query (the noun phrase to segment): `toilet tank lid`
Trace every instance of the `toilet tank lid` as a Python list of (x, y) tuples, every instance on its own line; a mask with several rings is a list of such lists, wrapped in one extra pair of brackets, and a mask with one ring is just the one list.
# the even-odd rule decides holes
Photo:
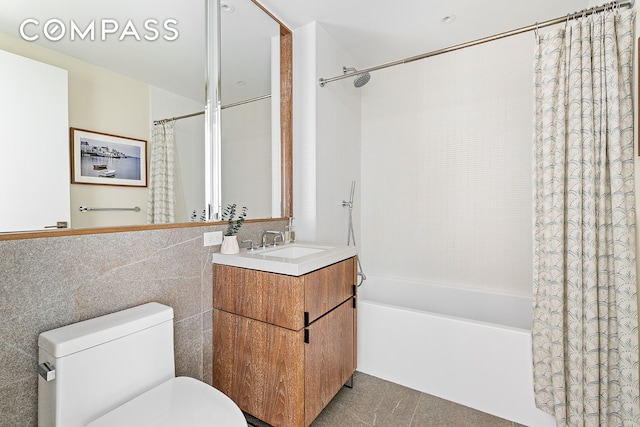
[(41, 333), (38, 342), (39, 348), (56, 358), (66, 356), (100, 344), (114, 340), (148, 328), (173, 319), (173, 308), (154, 302), (79, 322)]

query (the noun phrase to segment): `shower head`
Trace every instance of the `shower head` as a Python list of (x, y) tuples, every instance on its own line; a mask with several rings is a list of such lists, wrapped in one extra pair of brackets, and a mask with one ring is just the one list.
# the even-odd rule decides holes
[(369, 73), (368, 72), (366, 73), (360, 74), (354, 81), (353, 83), (356, 88), (359, 88), (367, 84), (371, 77)]
[[(367, 84), (370, 79), (371, 78), (370, 73), (366, 72), (365, 73), (359, 74), (356, 77), (353, 83), (355, 88), (359, 88)], [(343, 73), (345, 74), (349, 72), (356, 73), (358, 71), (354, 68), (349, 68), (345, 66), (343, 66)]]

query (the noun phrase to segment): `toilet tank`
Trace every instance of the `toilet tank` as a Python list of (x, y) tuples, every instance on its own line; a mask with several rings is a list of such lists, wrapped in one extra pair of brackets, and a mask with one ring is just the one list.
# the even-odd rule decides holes
[(158, 303), (149, 303), (140, 306), (44, 332), (39, 337), (39, 363), (49, 362), (55, 368), (55, 379), (47, 381), (39, 375), (38, 390), (39, 407), (38, 411), (39, 427), (51, 426), (70, 427), (83, 426), (138, 395), (175, 376), (173, 337), (173, 309)]

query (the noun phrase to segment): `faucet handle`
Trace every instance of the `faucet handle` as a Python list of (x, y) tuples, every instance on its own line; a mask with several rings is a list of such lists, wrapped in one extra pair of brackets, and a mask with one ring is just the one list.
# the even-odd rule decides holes
[(250, 239), (245, 240), (241, 241), (241, 243), (249, 243), (249, 246), (245, 249), (248, 251), (252, 251), (257, 248), (253, 245), (253, 241)]
[(264, 249), (269, 246), (266, 242), (266, 239), (268, 235), (272, 235), (274, 236), (273, 245), (275, 248), (276, 244), (276, 240), (279, 236), (281, 238), (283, 243), (284, 243), (284, 235), (282, 232), (278, 231), (272, 231), (268, 230), (263, 232), (262, 237), (262, 248)]
[(279, 233), (274, 235), (273, 244), (274, 247), (278, 245), (277, 244), (276, 240), (279, 238), (281, 239), (283, 245), (285, 243), (284, 238), (284, 234), (280, 232)]

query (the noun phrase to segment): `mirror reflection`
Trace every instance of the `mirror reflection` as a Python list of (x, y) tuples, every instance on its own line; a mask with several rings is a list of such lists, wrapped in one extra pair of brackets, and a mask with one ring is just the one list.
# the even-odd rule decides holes
[[(19, 1), (1, 0), (3, 11), (0, 21), (0, 49), (66, 71), (68, 84), (68, 118), (66, 135), (56, 141), (67, 154), (69, 147), (68, 127), (74, 127), (152, 142), (152, 121), (199, 112), (204, 109), (204, 1), (181, 4), (146, 0), (133, 3), (121, 0), (111, 1), (100, 9), (83, 10), (70, 0), (57, 0), (44, 3), (36, 0)], [(279, 193), (270, 188), (279, 184), (270, 178), (280, 167), (272, 158), (278, 155), (274, 138), (279, 137), (279, 113), (271, 111), (272, 104), (278, 105), (278, 100), (268, 97), (252, 102), (240, 102), (278, 92), (278, 86), (272, 87), (272, 80), (277, 83), (279, 72), (272, 69), (272, 51), (280, 26), (249, 0), (236, 0), (222, 3), (222, 105), (237, 105), (223, 110), (222, 123), (223, 156), (222, 179), (223, 193), (222, 202), (249, 206), (249, 218), (279, 216)], [(70, 190), (70, 208), (67, 218), (73, 228), (136, 225), (145, 224), (149, 188), (121, 188), (116, 186), (70, 184), (70, 164), (61, 171)], [(176, 208), (174, 222), (199, 221), (205, 208), (203, 193), (204, 116), (200, 115), (176, 121), (174, 126), (176, 171), (175, 176)], [(71, 40), (69, 29), (74, 25), (82, 30), (89, 29), (92, 21), (95, 26), (94, 41), (88, 32), (84, 40)], [(55, 25), (47, 23), (53, 19), (59, 20), (68, 32), (56, 42), (47, 37)], [(145, 42), (145, 20), (157, 19), (158, 39)], [(79, 207), (140, 207), (142, 211), (102, 211), (80, 212)], [(0, 231), (18, 231), (42, 228), (57, 221), (35, 219), (32, 226), (21, 225)], [(163, 27), (163, 21), (175, 18), (178, 37), (171, 41), (161, 38), (171, 33)], [(119, 27), (100, 41), (102, 25), (107, 18), (117, 21)], [(27, 17), (39, 22), (24, 27), (28, 36), (40, 36), (36, 41), (27, 41), (20, 35), (19, 26)], [(34, 115), (23, 120), (22, 129), (33, 126), (38, 117)], [(3, 145), (9, 144), (9, 135), (0, 133)], [(16, 186), (15, 192), (20, 193), (21, 180), (11, 180)], [(139, 32), (140, 41), (130, 34)], [(11, 159), (14, 165), (20, 157)]]
[(280, 120), (279, 25), (249, 0), (224, 0), (221, 4), (221, 118), (221, 207), (234, 203), (249, 207), (248, 218), (280, 217)]

